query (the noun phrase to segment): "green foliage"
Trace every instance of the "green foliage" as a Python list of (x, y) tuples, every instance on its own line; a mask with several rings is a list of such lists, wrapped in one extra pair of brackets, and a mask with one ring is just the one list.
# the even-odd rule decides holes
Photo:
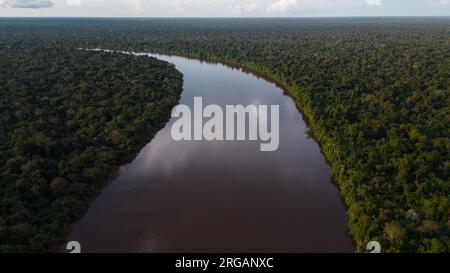
[[(240, 66), (275, 80), (289, 91), (308, 118), (316, 138), (322, 145), (349, 210), (349, 228), (356, 242), (358, 251), (364, 251), (368, 241), (375, 240), (382, 242), (384, 252), (450, 252), (450, 235), (449, 200), (450, 101), (449, 76), (450, 20), (446, 18), (343, 18), (337, 19), (150, 19), (134, 20), (78, 19), (0, 20), (0, 47), (28, 47), (37, 43), (49, 49), (83, 47), (157, 52), (175, 54)], [(47, 176), (47, 166), (54, 165), (38, 155), (54, 151), (52, 139), (47, 133), (40, 134), (27, 128), (17, 128), (16, 136), (21, 144), (13, 147), (20, 156), (12, 154), (2, 156), (10, 170), (21, 170), (24, 176), (19, 179), (12, 177), (7, 181), (15, 181), (15, 187), (41, 193), (46, 180), (35, 179), (32, 184), (25, 178)], [(6, 102), (2, 106), (2, 122), (14, 123), (15, 119), (37, 118), (28, 106), (16, 110), (3, 108), (15, 106), (13, 102)], [(117, 115), (107, 123), (113, 129), (121, 129), (108, 136), (119, 144), (127, 133), (123, 115)], [(66, 124), (70, 131), (86, 126), (76, 136), (91, 136), (98, 128), (70, 119)], [(79, 171), (87, 167), (82, 164), (84, 158), (92, 158), (88, 154), (73, 158)], [(84, 107), (69, 115), (85, 117), (92, 109)], [(23, 95), (27, 92), (18, 82), (10, 81), (9, 85)], [(61, 176), (70, 181), (83, 172), (75, 171)], [(16, 226), (16, 230), (33, 233), (32, 227)], [(23, 155), (38, 153), (30, 163)], [(9, 193), (1, 201), (14, 203)], [(78, 182), (80, 191), (87, 185)], [(33, 135), (33, 141), (23, 139)], [(4, 225), (0, 220), (0, 232)], [(23, 100), (24, 105), (33, 105)], [(101, 98), (104, 91), (97, 94)]]
[(171, 65), (152, 58), (127, 56), (123, 54), (115, 54), (55, 48), (50, 50), (36, 47), (0, 48), (0, 107), (1, 111), (0, 134), (1, 143), (0, 158), (0, 252), (33, 252), (55, 248), (66, 234), (68, 225), (81, 216), (87, 204), (98, 192), (121, 162), (149, 139), (168, 118), (172, 107), (177, 103), (181, 89), (182, 75)]
[(183, 26), (170, 26), (175, 22), (166, 22), (166, 34), (158, 34), (159, 26), (147, 25), (140, 28), (146, 41), (141, 43), (142, 50), (182, 55), (240, 66), (274, 80), (290, 92), (309, 119), (316, 138), (323, 146), (324, 152), (331, 163), (333, 172), (349, 209), (349, 227), (359, 251), (364, 252), (368, 241), (379, 240), (385, 252), (448, 252), (450, 241), (449, 203), (450, 189), (449, 166), (450, 136), (450, 99), (449, 78), (450, 19), (424, 19), (386, 19), (298, 20), (274, 19), (270, 20), (204, 21), (200, 20), (184, 22)]

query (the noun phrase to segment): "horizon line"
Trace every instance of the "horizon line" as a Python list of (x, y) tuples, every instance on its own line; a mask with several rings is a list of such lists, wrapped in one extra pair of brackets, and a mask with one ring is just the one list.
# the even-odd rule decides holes
[(38, 18), (47, 19), (56, 18), (54, 19), (62, 18), (84, 18), (88, 19), (90, 18), (94, 19), (99, 18), (112, 18), (135, 19), (198, 19), (261, 19), (291, 19), (314, 18), (450, 18), (450, 15), (349, 15), (347, 16), (0, 16), (0, 18)]

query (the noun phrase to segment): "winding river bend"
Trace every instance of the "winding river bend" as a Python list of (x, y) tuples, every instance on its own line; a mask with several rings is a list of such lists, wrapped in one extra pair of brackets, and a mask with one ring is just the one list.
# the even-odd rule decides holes
[(206, 141), (186, 142), (175, 142), (171, 136), (172, 119), (140, 152), (134, 161), (121, 167), (117, 178), (103, 190), (82, 219), (73, 225), (67, 241), (79, 241), (83, 252), (208, 252), (255, 253), (280, 252), (354, 252), (354, 247), (348, 233), (345, 209), (336, 186), (332, 183), (328, 166), (318, 144), (307, 134), (308, 128), (292, 99), (274, 84), (250, 74), (219, 64), (212, 64), (180, 57), (148, 54), (174, 64), (184, 75), (184, 87), (180, 103), (192, 106), (195, 96), (202, 96), (204, 105), (215, 104), (223, 106), (232, 104), (280, 105), (280, 149), (275, 152), (260, 152), (259, 142), (210, 142)]

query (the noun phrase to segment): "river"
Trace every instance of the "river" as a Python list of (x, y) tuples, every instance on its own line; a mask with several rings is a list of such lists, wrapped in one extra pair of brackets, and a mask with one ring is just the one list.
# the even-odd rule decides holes
[(203, 96), (203, 103), (225, 106), (231, 104), (280, 105), (280, 146), (276, 152), (261, 152), (258, 142), (246, 141), (224, 142), (215, 141), (175, 142), (171, 136), (172, 119), (157, 134), (152, 141), (145, 146), (131, 163), (121, 166), (117, 178), (106, 186), (87, 212), (79, 221), (73, 224), (67, 241), (79, 241), (83, 252), (153, 252), (162, 253), (184, 252), (241, 253), (354, 252), (354, 247), (348, 232), (346, 211), (338, 190), (331, 180), (330, 169), (317, 143), (308, 134), (308, 128), (291, 97), (287, 96), (276, 85), (254, 75), (219, 64), (213, 64), (185, 58), (151, 54), (159, 59), (172, 63), (184, 74), (184, 84), (180, 103), (192, 106), (195, 97)]

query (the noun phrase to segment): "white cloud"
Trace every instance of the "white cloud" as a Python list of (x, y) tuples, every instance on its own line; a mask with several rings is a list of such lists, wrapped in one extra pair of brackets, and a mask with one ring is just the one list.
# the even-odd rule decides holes
[(53, 2), (48, 0), (0, 0), (0, 5), (1, 7), (20, 8), (29, 8), (33, 9), (42, 8), (48, 8), (53, 6)]
[(185, 4), (183, 0), (176, 0), (174, 4), (175, 8), (178, 13), (183, 13), (185, 10)]
[(141, 0), (129, 0), (129, 1), (134, 7), (137, 12), (140, 12), (141, 10)]
[(194, 16), (220, 17), (233, 16), (259, 16), (263, 17), (274, 16), (392, 16), (448, 16), (450, 12), (450, 0), (337, 0), (0, 0), (0, 16), (12, 17), (17, 16), (70, 16), (74, 17), (79, 16), (126, 16)]
[(445, 6), (450, 6), (450, 0), (427, 0), (427, 4), (430, 6), (434, 7)]
[(258, 7), (259, 6), (255, 3), (251, 3), (249, 4), (242, 5), (240, 4), (235, 4), (230, 6), (231, 14), (235, 16), (242, 15), (248, 15), (254, 12)]
[(66, 0), (68, 5), (71, 6), (80, 6), (81, 4), (81, 0)]
[(367, 0), (367, 5), (372, 6), (381, 6), (382, 4), (382, 0)]
[(268, 11), (273, 12), (283, 12), (297, 5), (297, 0), (276, 0), (278, 1), (273, 2), (268, 9)]

